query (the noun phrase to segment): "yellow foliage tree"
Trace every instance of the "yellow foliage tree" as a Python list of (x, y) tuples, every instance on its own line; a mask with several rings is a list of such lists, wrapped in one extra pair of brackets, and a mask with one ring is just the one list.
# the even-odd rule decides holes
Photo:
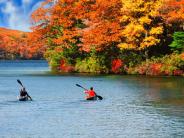
[(159, 36), (162, 35), (163, 31), (163, 25), (162, 20), (158, 12), (160, 11), (158, 10), (162, 5), (162, 1), (164, 0), (146, 0), (148, 1), (142, 0), (122, 0), (122, 10), (121, 8), (122, 14), (121, 23), (123, 28), (121, 33), (123, 42), (118, 45), (122, 49), (144, 50), (145, 50), (149, 47), (157, 45), (160, 41)]

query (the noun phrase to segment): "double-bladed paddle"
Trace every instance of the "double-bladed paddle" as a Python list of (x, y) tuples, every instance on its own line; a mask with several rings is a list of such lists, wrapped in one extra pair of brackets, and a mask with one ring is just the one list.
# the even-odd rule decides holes
[(23, 87), (24, 87), (21, 81), (18, 79), (17, 82)]
[[(96, 97), (100, 98), (98, 99), (101, 100), (103, 99), (102, 96), (96, 94)], [(85, 90), (89, 90), (87, 89), (82, 86), (78, 84), (75, 85), (84, 89)]]

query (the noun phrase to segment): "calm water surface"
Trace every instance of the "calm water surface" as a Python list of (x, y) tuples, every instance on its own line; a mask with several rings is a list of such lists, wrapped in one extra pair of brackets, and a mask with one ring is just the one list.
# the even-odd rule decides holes
[[(0, 138), (125, 138), (153, 138), (184, 137), (184, 78), (178, 77), (154, 77), (132, 76), (95, 76), (73, 75), (62, 75), (58, 76), (50, 74), (48, 66), (45, 61), (0, 61)], [(87, 88), (93, 86), (98, 94), (103, 96), (104, 100), (100, 101), (85, 101), (83, 91), (81, 88), (75, 86), (76, 82)], [(20, 79), (26, 87), (29, 93), (32, 97), (34, 101), (20, 102), (16, 98), (19, 93), (20, 86), (15, 80)]]

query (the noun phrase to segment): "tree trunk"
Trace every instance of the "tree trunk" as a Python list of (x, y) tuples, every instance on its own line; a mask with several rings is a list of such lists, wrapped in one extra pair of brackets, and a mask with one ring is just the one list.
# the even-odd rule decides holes
[(144, 52), (144, 54), (147, 61), (148, 58), (148, 52), (147, 48)]

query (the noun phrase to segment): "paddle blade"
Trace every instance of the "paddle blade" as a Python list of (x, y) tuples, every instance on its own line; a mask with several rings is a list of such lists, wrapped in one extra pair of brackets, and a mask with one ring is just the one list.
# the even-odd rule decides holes
[(17, 81), (23, 88), (23, 85), (19, 79)]
[(83, 87), (81, 85), (77, 84), (76, 85), (76, 86), (81, 87)]
[(97, 95), (97, 96), (99, 99), (100, 100), (104, 99), (103, 98), (102, 96)]
[(82, 88), (85, 90), (87, 90), (87, 89), (78, 84), (75, 85)]

